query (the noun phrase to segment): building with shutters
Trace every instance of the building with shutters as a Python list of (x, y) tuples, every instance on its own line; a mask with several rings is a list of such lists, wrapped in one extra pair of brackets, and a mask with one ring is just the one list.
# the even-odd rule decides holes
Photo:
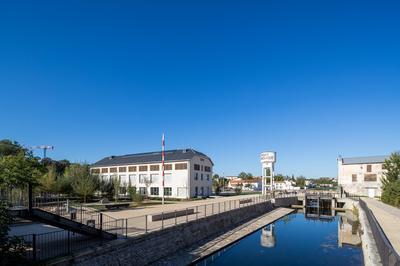
[(371, 157), (338, 158), (338, 185), (342, 187), (345, 192), (356, 195), (373, 197), (377, 196), (380, 197), (382, 191), (381, 189), (384, 170), (383, 165), (385, 159), (389, 159), (390, 156), (369, 156)]
[[(97, 175), (103, 180), (110, 180), (118, 178), (120, 182), (120, 194), (127, 194), (127, 188), (130, 186), (135, 186), (139, 194), (145, 195), (151, 197), (161, 197), (162, 181), (162, 172), (161, 151), (153, 152), (113, 156), (106, 157), (91, 165), (91, 173)], [(193, 149), (165, 150), (165, 171), (164, 196), (166, 197), (186, 199), (196, 197), (205, 197), (211, 195), (212, 189), (212, 177), (213, 163), (211, 159), (206, 155)]]

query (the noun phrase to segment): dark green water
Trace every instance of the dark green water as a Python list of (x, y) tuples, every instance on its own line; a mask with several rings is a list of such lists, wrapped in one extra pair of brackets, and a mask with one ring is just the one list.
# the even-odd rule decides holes
[(196, 264), (199, 265), (286, 265), (290, 266), (297, 265), (325, 265), (330, 266), (359, 265), (363, 265), (362, 251), (360, 247), (345, 245), (339, 248), (338, 234), (340, 217), (336, 216), (329, 219), (310, 219), (305, 217), (304, 213), (295, 213), (282, 218), (273, 224), (273, 232), (272, 236), (265, 236), (268, 232), (264, 231), (264, 236), (262, 230), (257, 231), (232, 245), (224, 250), (213, 255)]

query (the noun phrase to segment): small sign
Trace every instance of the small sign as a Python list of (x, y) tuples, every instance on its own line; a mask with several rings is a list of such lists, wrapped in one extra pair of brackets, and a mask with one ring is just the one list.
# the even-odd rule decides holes
[(263, 152), (262, 154), (261, 152), (260, 159), (261, 163), (275, 163), (276, 161), (276, 153), (274, 152)]

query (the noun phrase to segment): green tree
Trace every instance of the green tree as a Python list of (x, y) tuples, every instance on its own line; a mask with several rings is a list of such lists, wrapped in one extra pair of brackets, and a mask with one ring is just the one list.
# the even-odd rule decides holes
[(26, 155), (22, 150), (16, 155), (8, 155), (0, 157), (0, 188), (25, 188), (27, 184), (37, 185), (39, 177), (43, 175), (43, 168), (37, 159), (30, 155)]
[(114, 188), (115, 195), (114, 196), (115, 201), (118, 201), (119, 195), (121, 184), (120, 179), (117, 177), (112, 180), (112, 181)]
[(90, 174), (89, 165), (85, 164), (72, 164), (66, 169), (64, 174), (65, 178), (71, 180), (71, 185), (73, 192), (77, 195), (82, 197), (84, 202), (87, 202), (87, 197), (92, 196), (98, 187), (98, 177)]
[(385, 160), (383, 167), (385, 170), (384, 174), (384, 178), (382, 178), (382, 185), (383, 183), (381, 200), (386, 203), (395, 206), (400, 207), (400, 153), (393, 153), (388, 160)]
[(54, 165), (50, 165), (48, 166), (47, 167), (47, 172), (43, 175), (39, 181), (41, 190), (48, 193), (51, 192), (56, 192), (57, 190), (56, 182), (57, 178), (57, 173), (56, 168)]
[(4, 156), (13, 155), (17, 155), (21, 152), (26, 153), (28, 153), (28, 150), (20, 145), (18, 142), (9, 140), (7, 139), (2, 139), (4, 140), (0, 140), (0, 157)]
[(305, 187), (305, 178), (304, 176), (300, 176), (296, 178), (296, 186), (303, 188)]
[(285, 178), (282, 174), (278, 174), (274, 176), (274, 180), (277, 181), (284, 181), (285, 179)]

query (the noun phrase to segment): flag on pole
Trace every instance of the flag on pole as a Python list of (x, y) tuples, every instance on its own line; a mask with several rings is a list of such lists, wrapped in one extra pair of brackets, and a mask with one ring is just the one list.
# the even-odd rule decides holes
[(165, 137), (163, 132), (162, 137), (162, 204), (164, 204), (164, 169), (165, 153)]

